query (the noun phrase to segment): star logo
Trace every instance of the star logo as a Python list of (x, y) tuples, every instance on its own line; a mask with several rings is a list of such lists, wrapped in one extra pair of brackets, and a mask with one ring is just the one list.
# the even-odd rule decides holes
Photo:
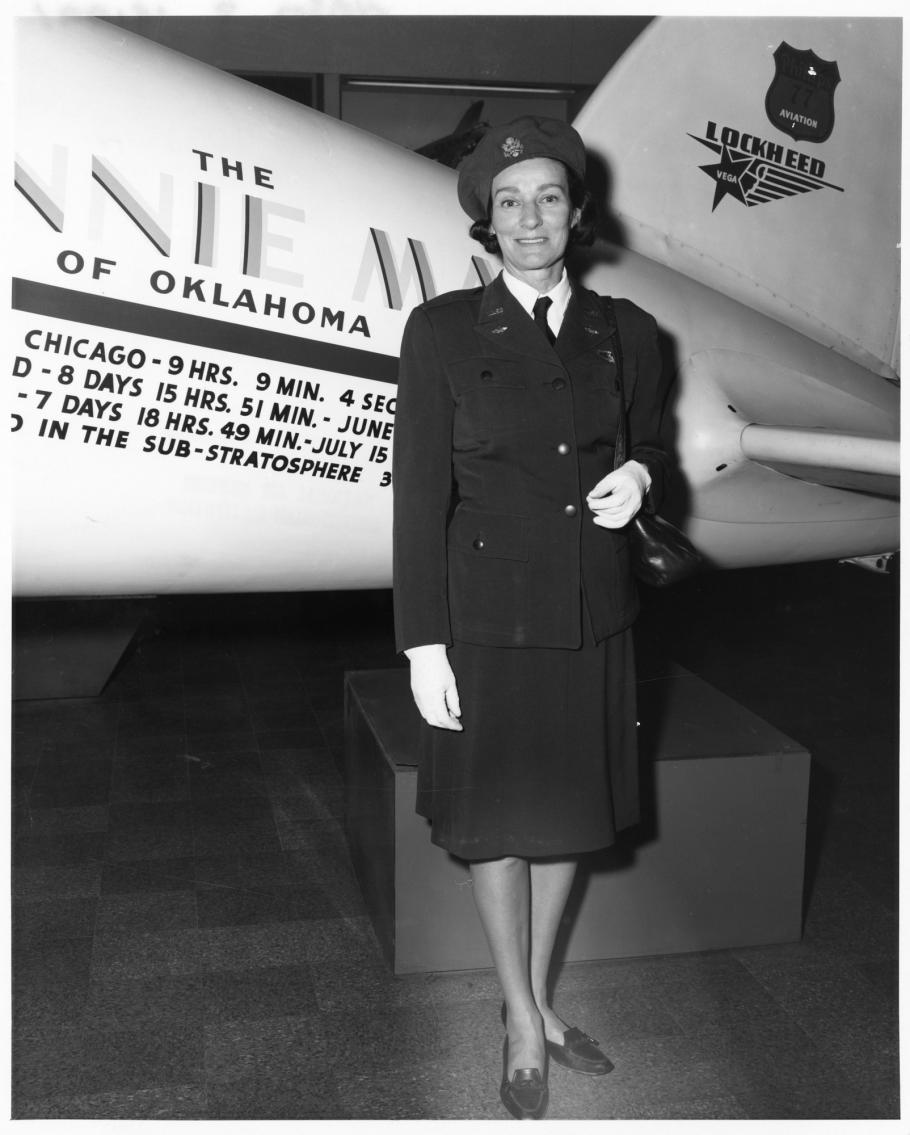
[(689, 136), (707, 148), (720, 159), (711, 165), (698, 166), (714, 181), (715, 189), (712, 213), (726, 196), (731, 196), (747, 208), (824, 189), (844, 192), (843, 188), (824, 179), (826, 166), (822, 160), (784, 147), (781, 143), (771, 142), (726, 126), (719, 131), (716, 123), (709, 120), (704, 138), (690, 132)]
[[(746, 194), (751, 185), (748, 180), (750, 176), (749, 168), (754, 160), (749, 156), (737, 156), (728, 146), (724, 144), (720, 163), (699, 167), (716, 182), (712, 213), (726, 196), (730, 195), (743, 204), (747, 204)], [(751, 177), (753, 183), (755, 178)]]

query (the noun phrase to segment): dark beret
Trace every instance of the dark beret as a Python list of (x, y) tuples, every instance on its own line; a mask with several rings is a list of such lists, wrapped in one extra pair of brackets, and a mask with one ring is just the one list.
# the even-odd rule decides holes
[(525, 116), (503, 125), (493, 126), (487, 131), (472, 153), (463, 160), (458, 169), (458, 197), (463, 210), (475, 221), (488, 215), (492, 180), (503, 169), (532, 158), (550, 158), (562, 162), (583, 180), (586, 166), (585, 147), (579, 134), (572, 126), (560, 120), (545, 117)]

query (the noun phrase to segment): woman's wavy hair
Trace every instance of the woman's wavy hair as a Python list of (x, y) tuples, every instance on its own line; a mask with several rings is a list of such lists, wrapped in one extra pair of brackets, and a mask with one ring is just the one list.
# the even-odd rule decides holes
[[(592, 244), (597, 234), (599, 218), (596, 200), (582, 179), (566, 166), (570, 202), (573, 208), (581, 211), (577, 222), (569, 228), (569, 244), (585, 246)], [(501, 251), (498, 239), (491, 228), (491, 220), (492, 202), (489, 203), (487, 215), (473, 222), (469, 230), (470, 236), (481, 244), (486, 252), (499, 255)]]

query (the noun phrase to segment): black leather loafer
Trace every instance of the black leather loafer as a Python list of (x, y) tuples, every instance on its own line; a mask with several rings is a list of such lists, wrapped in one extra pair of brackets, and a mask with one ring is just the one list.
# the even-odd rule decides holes
[(510, 1080), (508, 1076), (508, 1036), (505, 1037), (503, 1047), (503, 1070), (500, 1096), (503, 1104), (513, 1117), (520, 1120), (538, 1120), (544, 1118), (549, 1102), (549, 1094), (546, 1076), (537, 1068), (524, 1068), (515, 1070)]
[(574, 1026), (565, 1031), (562, 1045), (546, 1040), (546, 1049), (549, 1057), (570, 1070), (589, 1075), (602, 1075), (611, 1071), (614, 1066), (600, 1049), (596, 1041)]
[[(571, 1027), (565, 1031), (562, 1045), (546, 1039), (545, 1043), (548, 1056), (561, 1065), (573, 1071), (589, 1075), (603, 1075), (613, 1070), (614, 1065), (598, 1047), (598, 1042), (576, 1027)], [(505, 1027), (507, 1019), (507, 1005), (503, 1002), (500, 1016)]]

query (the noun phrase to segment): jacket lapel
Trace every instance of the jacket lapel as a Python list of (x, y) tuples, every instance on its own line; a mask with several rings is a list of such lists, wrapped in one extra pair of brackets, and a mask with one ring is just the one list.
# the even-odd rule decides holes
[(500, 274), (485, 288), (481, 296), (480, 310), (475, 327), (476, 331), (493, 344), (499, 350), (506, 350), (524, 356), (554, 363), (553, 349), (531, 318), (507, 288)]
[(555, 348), (562, 359), (566, 361), (596, 349), (608, 362), (614, 362), (612, 336), (615, 329), (615, 321), (607, 316), (598, 296), (587, 289), (574, 285)]

